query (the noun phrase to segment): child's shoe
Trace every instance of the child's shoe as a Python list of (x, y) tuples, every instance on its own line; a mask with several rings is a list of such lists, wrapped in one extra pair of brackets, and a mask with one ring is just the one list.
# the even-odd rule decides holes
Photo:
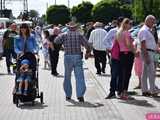
[(27, 90), (24, 90), (23, 95), (27, 96)]

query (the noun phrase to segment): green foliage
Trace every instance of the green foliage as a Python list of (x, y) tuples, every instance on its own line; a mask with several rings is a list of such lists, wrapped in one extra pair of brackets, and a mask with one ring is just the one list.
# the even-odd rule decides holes
[(63, 25), (70, 21), (70, 10), (64, 5), (54, 5), (50, 6), (47, 10), (46, 15), (47, 22), (50, 24), (62, 24)]
[(131, 10), (129, 5), (125, 5), (123, 4), (118, 0), (102, 0), (102, 1), (96, 4), (93, 8), (93, 16), (95, 21), (99, 21), (107, 23), (113, 20), (113, 19), (117, 19), (120, 16), (131, 17)]
[(71, 11), (72, 16), (76, 17), (78, 22), (85, 23), (92, 20), (92, 14), (91, 16), (93, 5), (93, 4), (89, 2), (83, 2), (77, 6), (74, 6)]
[[(135, 21), (140, 22), (144, 21), (145, 17), (149, 14), (152, 14), (157, 17), (155, 18), (160, 18), (160, 0), (133, 0), (132, 4), (127, 4), (126, 0), (101, 0), (100, 2), (93, 6), (92, 3), (88, 2), (83, 2), (77, 6), (75, 6), (71, 9), (71, 13), (73, 17), (76, 17), (78, 22), (83, 23), (85, 23), (92, 20), (95, 21), (100, 21), (106, 23), (107, 23), (113, 20), (113, 19), (117, 19), (117, 17), (122, 16), (130, 18), (134, 18)], [(70, 9), (63, 5), (51, 5), (47, 10), (46, 19), (49, 24), (63, 24), (67, 23), (70, 19)]]
[(160, 16), (160, 6), (159, 8), (160, 4), (160, 0), (134, 0), (133, 7), (132, 11), (134, 19), (138, 22), (140, 22), (144, 21), (145, 17), (150, 14), (151, 14), (153, 15), (157, 17), (155, 18), (159, 18)]
[(29, 16), (32, 18), (40, 16), (39, 15), (38, 11), (34, 10), (30, 10), (29, 12)]

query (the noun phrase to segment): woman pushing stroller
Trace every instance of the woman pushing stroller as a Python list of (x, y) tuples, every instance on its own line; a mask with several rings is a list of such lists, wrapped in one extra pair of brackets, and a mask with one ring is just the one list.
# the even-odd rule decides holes
[(37, 61), (38, 63), (36, 56), (38, 52), (38, 45), (34, 37), (30, 33), (30, 29), (28, 25), (27, 24), (23, 24), (20, 26), (20, 30), (19, 35), (15, 40), (14, 45), (15, 43), (15, 51), (18, 57), (17, 58), (17, 64), (16, 69), (17, 69), (15, 81), (15, 85), (13, 91), (13, 103), (16, 104), (17, 108), (20, 104), (18, 103), (32, 102), (32, 105), (34, 105), (34, 101), (36, 98), (40, 98), (40, 101), (43, 105), (43, 92), (40, 92), (39, 94), (38, 76), (38, 68)]
[[(38, 47), (37, 43), (35, 39), (30, 33), (30, 29), (28, 25), (26, 24), (22, 24), (20, 27), (19, 37), (15, 40), (15, 51), (17, 55), (18, 57), (19, 55), (18, 60), (20, 57), (20, 56), (24, 55), (24, 54), (29, 52), (35, 54), (39, 53), (38, 52)], [(23, 91), (23, 95), (27, 95), (28, 89), (28, 82), (30, 82), (32, 77), (30, 66), (31, 62), (29, 59), (22, 59), (24, 60), (20, 61), (19, 74), (18, 79), (17, 77), (17, 82), (19, 82), (19, 84), (18, 91), (16, 93), (19, 95), (21, 95)], [(24, 89), (22, 92), (23, 82), (24, 84)]]

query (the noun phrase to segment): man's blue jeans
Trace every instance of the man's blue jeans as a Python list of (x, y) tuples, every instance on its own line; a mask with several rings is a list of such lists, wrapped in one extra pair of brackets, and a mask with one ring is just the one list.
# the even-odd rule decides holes
[(72, 92), (71, 77), (72, 70), (74, 70), (75, 77), (76, 81), (76, 91), (77, 97), (83, 97), (86, 90), (86, 86), (84, 78), (84, 73), (82, 65), (82, 62), (81, 55), (65, 55), (64, 58), (65, 73), (64, 84), (63, 83), (64, 87), (64, 90), (67, 97), (71, 97), (72, 96)]

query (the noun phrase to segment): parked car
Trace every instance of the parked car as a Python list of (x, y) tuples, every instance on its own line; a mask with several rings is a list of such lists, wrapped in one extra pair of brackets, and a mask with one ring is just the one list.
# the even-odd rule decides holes
[(0, 29), (6, 29), (7, 27), (7, 23), (11, 22), (10, 21), (9, 18), (0, 18)]

